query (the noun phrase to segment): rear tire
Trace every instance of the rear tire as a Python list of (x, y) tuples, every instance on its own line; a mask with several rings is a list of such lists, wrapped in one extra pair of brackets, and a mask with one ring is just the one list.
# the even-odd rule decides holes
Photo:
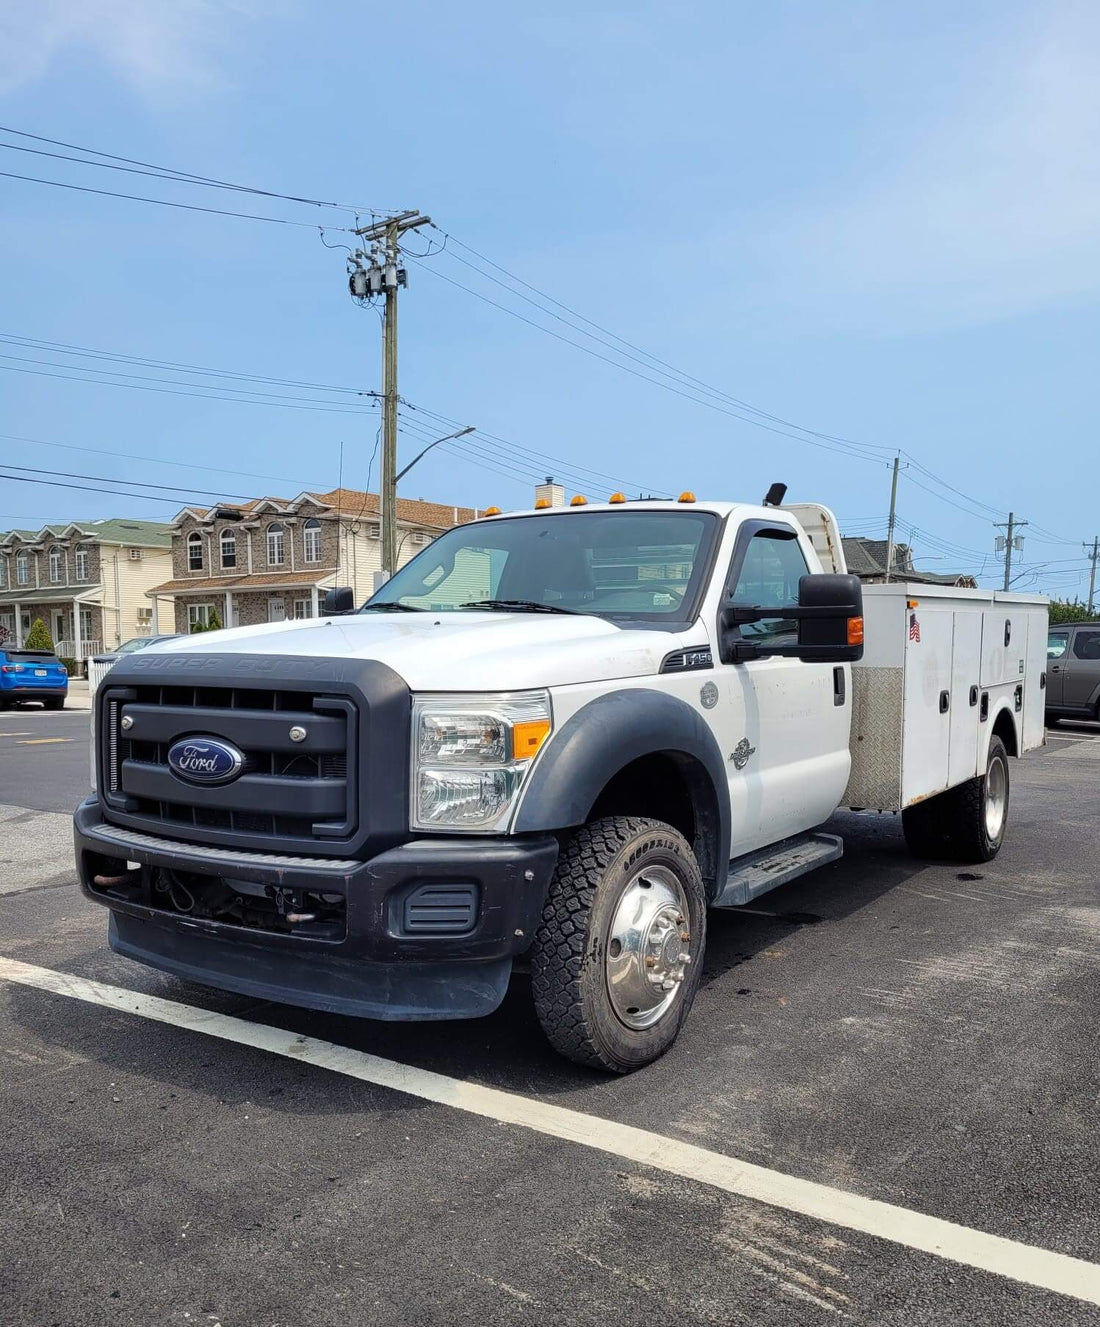
[(988, 862), (996, 856), (1003, 842), (1007, 826), (1010, 785), (1007, 748), (999, 737), (992, 737), (989, 748), (986, 773), (903, 811), (903, 828), (908, 849), (916, 857), (945, 859), (971, 863)]
[(705, 892), (696, 858), (684, 838), (667, 824), (648, 818), (617, 816), (594, 821), (577, 831), (562, 849), (532, 948), (532, 988), (538, 1020), (551, 1043), (565, 1057), (585, 1066), (625, 1074), (655, 1060), (672, 1045), (688, 1015), (701, 979), (706, 925)]
[(45, 710), (52, 710), (56, 711), (64, 709), (65, 704), (65, 700), (63, 699), (50, 699), (43, 702)]

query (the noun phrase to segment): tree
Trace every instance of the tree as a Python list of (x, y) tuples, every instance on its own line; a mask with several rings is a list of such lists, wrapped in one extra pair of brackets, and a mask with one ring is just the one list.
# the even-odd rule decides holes
[(1091, 617), (1087, 605), (1077, 600), (1071, 601), (1064, 601), (1056, 599), (1051, 599), (1049, 605), (1049, 621), (1051, 625), (1084, 621), (1088, 621)]
[(221, 629), (222, 625), (216, 608), (211, 608), (206, 628), (207, 632)]
[(24, 642), (24, 648), (28, 650), (54, 652), (54, 643), (45, 622), (40, 618), (35, 618)]

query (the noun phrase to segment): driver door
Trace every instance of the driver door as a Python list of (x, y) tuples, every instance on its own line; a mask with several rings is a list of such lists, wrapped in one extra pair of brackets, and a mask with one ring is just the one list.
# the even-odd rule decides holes
[[(720, 701), (714, 718), (726, 760), (732, 816), (732, 856), (737, 856), (819, 825), (836, 809), (849, 774), (850, 672), (849, 666), (812, 663), (776, 656), (718, 665)], [(778, 607), (798, 603), (799, 579), (811, 571), (797, 531), (779, 522), (748, 521), (737, 536), (725, 587), (724, 603)], [(776, 617), (740, 627), (742, 638), (757, 644), (797, 644), (796, 622)]]

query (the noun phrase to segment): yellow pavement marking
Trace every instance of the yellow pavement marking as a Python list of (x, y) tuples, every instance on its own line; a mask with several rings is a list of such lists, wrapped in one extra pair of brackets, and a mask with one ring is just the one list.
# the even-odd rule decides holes
[(29, 740), (20, 741), (15, 744), (22, 745), (54, 744), (71, 742), (75, 739), (59, 737), (52, 737), (48, 738), (37, 738)]
[(514, 1125), (763, 1203), (1035, 1287), (1100, 1306), (1100, 1265), (1030, 1244), (966, 1227), (937, 1217), (777, 1171), (640, 1128), (347, 1048), (323, 1040), (0, 956), (0, 979), (166, 1024), (217, 1039), (260, 1050), (501, 1123)]

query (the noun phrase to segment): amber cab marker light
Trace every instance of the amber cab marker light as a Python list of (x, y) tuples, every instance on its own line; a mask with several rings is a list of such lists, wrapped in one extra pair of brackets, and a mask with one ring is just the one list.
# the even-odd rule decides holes
[(494, 516), (501, 513), (501, 509), (496, 506), (490, 506), (483, 510), (483, 515), (488, 516)]
[(851, 617), (847, 619), (847, 644), (850, 646), (862, 645), (864, 642), (864, 624), (862, 616), (858, 617)]
[(550, 500), (544, 497), (537, 499), (534, 504), (534, 510), (540, 510), (545, 509), (551, 506)]
[(577, 494), (571, 499), (570, 506), (580, 506), (587, 505), (587, 499), (582, 495)]
[(625, 495), (620, 492), (612, 493), (608, 500), (610, 504), (616, 504), (625, 503), (626, 501)]
[(550, 732), (550, 720), (546, 718), (514, 724), (512, 730), (513, 759), (528, 759), (536, 754)]
[(694, 503), (696, 500), (695, 494), (690, 491), (685, 491), (680, 494), (678, 501), (681, 503)]

